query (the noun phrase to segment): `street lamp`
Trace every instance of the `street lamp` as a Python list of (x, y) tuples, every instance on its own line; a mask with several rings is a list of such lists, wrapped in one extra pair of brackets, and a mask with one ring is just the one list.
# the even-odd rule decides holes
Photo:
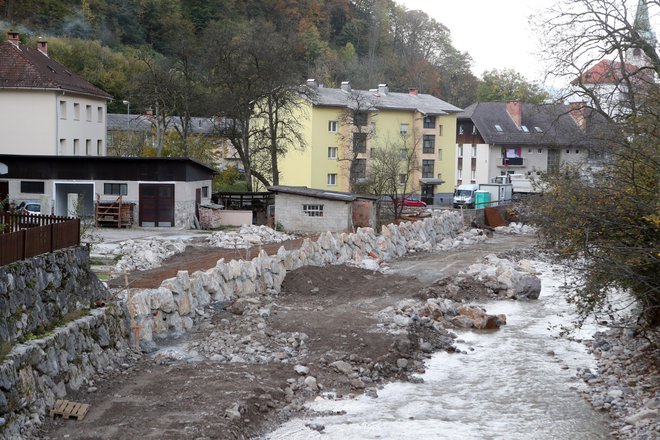
[(127, 121), (126, 125), (127, 127), (127, 131), (128, 131), (130, 123), (130, 103), (128, 100), (124, 100), (122, 101), (124, 105), (127, 105)]

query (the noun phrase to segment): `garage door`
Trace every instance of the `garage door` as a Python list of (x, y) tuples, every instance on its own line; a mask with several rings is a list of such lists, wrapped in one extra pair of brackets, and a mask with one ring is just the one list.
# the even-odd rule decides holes
[(170, 227), (174, 226), (174, 184), (140, 184), (139, 201), (139, 225), (145, 227)]

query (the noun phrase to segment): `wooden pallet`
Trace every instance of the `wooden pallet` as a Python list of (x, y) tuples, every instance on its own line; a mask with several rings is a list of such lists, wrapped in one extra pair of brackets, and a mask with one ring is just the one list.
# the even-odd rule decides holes
[(70, 419), (68, 418), (73, 417), (79, 420), (83, 420), (87, 412), (90, 405), (66, 400), (57, 400), (54, 406), (50, 411), (50, 417), (53, 418), (57, 415), (61, 415), (65, 419)]

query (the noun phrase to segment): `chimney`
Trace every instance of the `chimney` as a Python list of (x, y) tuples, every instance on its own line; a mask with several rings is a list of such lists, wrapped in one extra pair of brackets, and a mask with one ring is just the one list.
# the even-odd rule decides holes
[(8, 32), (7, 33), (7, 40), (11, 43), (18, 47), (19, 41), (20, 43), (20, 34), (17, 32), (10, 31)]
[(569, 102), (569, 113), (576, 123), (582, 130), (586, 130), (586, 113), (587, 109), (585, 101), (579, 101), (577, 102)]
[(409, 88), (408, 91), (409, 94), (412, 95), (418, 95), (418, 90), (415, 88)]
[(308, 87), (313, 88), (318, 88), (318, 84), (316, 80), (314, 79), (307, 79), (306, 83)]
[(349, 92), (353, 89), (351, 89), (350, 81), (342, 81), (341, 84), (341, 90)]
[(379, 84), (378, 87), (378, 93), (381, 94), (387, 94), (389, 91), (387, 84)]
[(37, 43), (37, 50), (41, 51), (40, 52), (46, 56), (48, 56), (48, 42), (43, 40), (39, 40)]
[(506, 110), (518, 129), (520, 129), (522, 124), (522, 104), (520, 100), (515, 100), (511, 101), (506, 101)]

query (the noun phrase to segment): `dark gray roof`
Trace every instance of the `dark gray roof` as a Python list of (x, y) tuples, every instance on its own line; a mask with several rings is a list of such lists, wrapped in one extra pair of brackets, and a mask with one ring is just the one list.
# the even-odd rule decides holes
[(8, 41), (0, 42), (0, 88), (21, 89), (59, 90), (84, 94), (110, 100), (112, 96), (72, 72), (63, 65), (50, 58), (38, 50), (30, 48), (22, 44), (15, 44)]
[(354, 89), (349, 91), (341, 89), (320, 87), (312, 89), (308, 97), (316, 106), (348, 107), (355, 108), (355, 102), (362, 102), (361, 107), (364, 108), (370, 106), (372, 110), (403, 110), (418, 111), (424, 114), (433, 115), (445, 115), (449, 113), (459, 113), (461, 109), (429, 94), (416, 94), (392, 92), (380, 93), (376, 90), (367, 91)]
[[(107, 116), (107, 129), (111, 131), (123, 131), (127, 130), (134, 131), (148, 131), (155, 127), (154, 123), (145, 115), (141, 114), (137, 115), (117, 114), (109, 114)], [(215, 134), (220, 129), (226, 128), (227, 120), (223, 119), (196, 117), (192, 117), (190, 126), (192, 134)], [(181, 126), (181, 122), (179, 117), (168, 117), (166, 130), (170, 130)]]
[[(581, 129), (569, 112), (569, 106), (552, 104), (522, 104), (521, 125), (527, 127), (527, 132), (518, 128), (506, 110), (507, 102), (481, 102), (470, 105), (462, 112), (457, 115), (458, 124), (466, 120), (472, 121), (486, 143), (491, 144), (526, 145), (587, 145), (600, 137), (607, 125), (605, 118), (594, 112), (586, 110), (586, 130)], [(500, 126), (502, 131), (496, 130), (496, 125)]]
[(272, 186), (268, 188), (268, 190), (275, 193), (279, 192), (305, 196), (324, 199), (336, 200), (349, 202), (360, 199), (378, 200), (377, 196), (360, 195), (353, 193), (334, 191), (330, 191), (319, 189), (309, 188), (305, 186)]

